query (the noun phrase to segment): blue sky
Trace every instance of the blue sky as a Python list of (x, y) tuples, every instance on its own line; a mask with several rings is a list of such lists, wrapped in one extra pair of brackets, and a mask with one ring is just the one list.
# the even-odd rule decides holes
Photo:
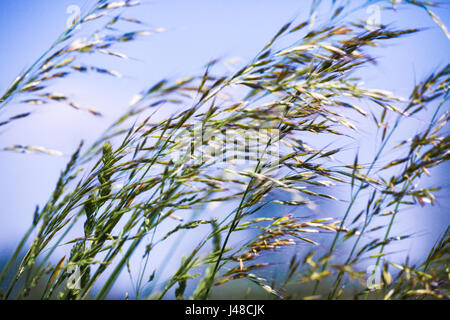
[[(93, 59), (125, 74), (123, 79), (75, 77), (60, 87), (79, 103), (92, 106), (104, 113), (104, 118), (98, 118), (70, 109), (63, 105), (50, 105), (37, 109), (35, 114), (0, 132), (0, 147), (13, 144), (38, 145), (63, 151), (65, 156), (28, 155), (0, 152), (0, 199), (1, 205), (0, 247), (12, 248), (31, 222), (35, 205), (45, 203), (54, 187), (57, 177), (81, 139), (91, 142), (115, 119), (125, 110), (132, 96), (162, 78), (176, 78), (199, 73), (207, 62), (215, 58), (223, 58), (231, 68), (235, 60), (238, 64), (250, 60), (280, 28), (285, 23), (297, 15), (306, 17), (309, 11), (309, 1), (282, 0), (278, 1), (260, 0), (160, 1), (147, 1), (139, 8), (132, 8), (125, 16), (137, 18), (147, 23), (148, 28), (164, 27), (166, 31), (143, 39), (130, 45), (125, 45), (123, 52), (136, 59), (122, 60), (111, 58)], [(428, 27), (421, 34), (390, 42), (389, 45), (373, 50), (379, 61), (379, 65), (365, 69), (360, 74), (368, 86), (389, 90), (399, 95), (407, 96), (415, 83), (449, 61), (450, 41), (422, 9), (408, 9), (395, 12), (381, 12), (381, 22), (403, 27)], [(0, 91), (4, 91), (14, 78), (44, 52), (63, 30), (70, 15), (66, 9), (71, 5), (84, 6), (90, 1), (80, 0), (0, 1)], [(443, 202), (443, 207), (416, 214), (415, 219), (405, 226), (406, 230), (417, 232), (421, 235), (416, 242), (409, 243), (407, 252), (418, 243), (424, 251), (448, 224), (448, 206)], [(401, 136), (410, 137), (426, 124), (420, 119), (402, 129)], [(437, 13), (446, 25), (450, 25), (450, 15), (448, 9), (436, 9)], [(361, 140), (370, 139), (371, 131), (362, 132)], [(357, 13), (362, 19), (369, 14), (363, 10)], [(21, 106), (10, 105), (20, 111)], [(438, 174), (445, 177), (445, 171)]]

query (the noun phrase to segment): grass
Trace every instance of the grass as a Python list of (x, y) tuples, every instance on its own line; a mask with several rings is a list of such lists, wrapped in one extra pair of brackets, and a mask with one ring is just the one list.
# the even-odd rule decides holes
[[(358, 69), (376, 62), (367, 52), (371, 48), (401, 37), (414, 36), (420, 29), (394, 29), (388, 26), (369, 26), (363, 21), (346, 21), (347, 11), (336, 2), (325, 25), (311, 26), (310, 21), (286, 23), (254, 59), (238, 71), (230, 74), (216, 74), (214, 60), (208, 64), (203, 74), (173, 81), (164, 79), (136, 95), (127, 111), (91, 146), (80, 145), (62, 173), (47, 203), (34, 213), (33, 223), (0, 273), (2, 299), (25, 299), (31, 296), (43, 299), (104, 299), (109, 296), (120, 274), (128, 271), (134, 287), (133, 298), (209, 299), (220, 286), (243, 280), (275, 299), (357, 298), (376, 299), (448, 299), (448, 228), (424, 260), (416, 265), (394, 263), (389, 258), (389, 246), (411, 236), (391, 234), (397, 216), (407, 208), (434, 204), (437, 187), (419, 188), (425, 176), (448, 159), (449, 140), (447, 134), (449, 64), (417, 84), (408, 98), (401, 98), (385, 91), (363, 87), (355, 74)], [(142, 22), (122, 16), (117, 10), (139, 4), (132, 2), (95, 1), (91, 9), (63, 33), (51, 47), (7, 89), (0, 99), (0, 108), (13, 108), (16, 103), (43, 104), (56, 101), (100, 117), (99, 111), (77, 105), (65, 95), (49, 91), (51, 84), (77, 72), (95, 72), (118, 77), (117, 73), (102, 67), (77, 64), (77, 59), (87, 54), (107, 54), (126, 59), (126, 55), (112, 50), (114, 46), (160, 30), (137, 30), (122, 32), (112, 27), (120, 21), (140, 26)], [(371, 163), (361, 163), (357, 155), (349, 162), (343, 142), (353, 141), (358, 129), (352, 118), (369, 119), (380, 131), (372, 142), (378, 149)], [(339, 216), (305, 218), (298, 215), (299, 208), (313, 210), (317, 203), (336, 203), (335, 187), (350, 190), (346, 210)], [(426, 130), (392, 148), (392, 144), (400, 123), (411, 117), (420, 118), (428, 106), (435, 111)], [(173, 238), (185, 245), (184, 257), (173, 256), (172, 249), (160, 265), (155, 265), (154, 248), (167, 247)], [(8, 151), (58, 153), (41, 147), (15, 145), (3, 149)], [(407, 1), (396, 6), (421, 6), (447, 32), (429, 4)], [(87, 38), (76, 38), (78, 24), (91, 25), (94, 30)], [(1, 122), (1, 126), (10, 126), (33, 112), (14, 115)], [(279, 260), (277, 254), (302, 246), (301, 254)], [(381, 270), (381, 281), (368, 289), (367, 278), (375, 275), (376, 270)], [(160, 109), (177, 110), (160, 121), (153, 120)], [(373, 260), (374, 274), (366, 274), (361, 265)], [(57, 247), (70, 248), (70, 255), (62, 257), (55, 255)], [(331, 142), (325, 147), (314, 147), (317, 140)], [(168, 268), (167, 262), (176, 259), (178, 268)], [(351, 249), (339, 253), (335, 251), (346, 244)], [(315, 0), (312, 12), (324, 4)], [(364, 108), (368, 105), (379, 109), (375, 113)], [(139, 271), (131, 266), (141, 259)]]

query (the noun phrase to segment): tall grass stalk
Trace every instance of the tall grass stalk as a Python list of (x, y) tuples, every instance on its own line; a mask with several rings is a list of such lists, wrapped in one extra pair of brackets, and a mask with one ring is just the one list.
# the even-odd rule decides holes
[[(270, 297), (279, 299), (348, 298), (448, 298), (448, 228), (423, 262), (415, 266), (390, 262), (385, 249), (410, 235), (391, 236), (397, 214), (409, 207), (417, 208), (434, 203), (438, 187), (417, 187), (432, 170), (449, 159), (449, 140), (445, 130), (448, 117), (448, 85), (450, 65), (445, 66), (417, 85), (407, 100), (386, 91), (363, 87), (355, 75), (358, 69), (376, 62), (369, 54), (371, 48), (405, 36), (414, 37), (421, 29), (397, 29), (383, 25), (373, 26), (364, 21), (348, 20), (352, 11), (343, 7), (344, 1), (332, 1), (328, 21), (322, 25), (314, 25), (313, 20), (287, 22), (252, 60), (238, 71), (227, 74), (217, 73), (216, 61), (209, 62), (203, 74), (173, 81), (164, 79), (137, 94), (125, 113), (90, 147), (80, 145), (62, 173), (48, 202), (34, 213), (33, 223), (0, 273), (1, 299), (25, 299), (31, 296), (43, 299), (106, 299), (125, 268), (134, 282), (135, 298), (208, 299), (227, 284), (245, 279)], [(91, 9), (65, 31), (37, 61), (14, 81), (0, 99), (0, 108), (14, 108), (14, 103), (41, 104), (60, 102), (98, 116), (100, 111), (79, 106), (65, 95), (51, 92), (51, 84), (75, 73), (94, 72), (119, 77), (117, 72), (102, 67), (75, 64), (85, 54), (106, 54), (125, 59), (127, 55), (111, 50), (115, 46), (161, 30), (138, 30), (123, 32), (111, 27), (121, 22), (143, 26), (141, 21), (127, 17), (117, 11), (139, 4), (133, 1), (95, 1)], [(369, 164), (360, 163), (357, 156), (349, 162), (343, 144), (357, 135), (358, 127), (350, 118), (373, 123), (381, 134), (373, 139), (380, 146)], [(386, 158), (400, 124), (408, 118), (425, 116), (427, 107), (436, 109), (426, 130), (394, 147), (399, 157)], [(338, 202), (333, 188), (344, 187), (350, 189), (349, 201), (342, 217), (300, 217), (299, 210), (313, 214), (317, 204)], [(366, 285), (368, 276), (361, 267), (367, 260), (374, 261), (375, 269), (382, 266), (382, 281), (374, 289)], [(385, 5), (418, 6), (425, 9), (447, 35), (448, 31), (431, 9), (433, 4), (415, 1), (395, 2), (385, 1)], [(59, 153), (41, 147), (14, 145), (4, 151)], [(178, 240), (164, 259), (156, 260), (155, 247), (167, 247), (175, 234)], [(336, 249), (346, 242), (351, 243), (347, 258), (336, 257)], [(87, 37), (78, 37), (76, 25), (90, 26), (94, 31)], [(5, 126), (30, 116), (31, 112), (10, 117), (0, 123)], [(288, 252), (289, 248), (303, 248), (283, 262), (277, 258), (280, 252)], [(364, 192), (369, 195), (365, 209), (355, 215)], [(326, 6), (319, 1), (313, 1), (312, 13)], [(144, 263), (135, 276), (133, 266), (139, 258)], [(314, 147), (318, 140), (343, 142)], [(175, 248), (183, 243), (184, 257), (177, 257)], [(176, 271), (166, 267), (168, 262), (180, 261)], [(58, 256), (61, 248), (70, 248), (70, 255)], [(170, 115), (156, 120), (164, 110), (174, 110)], [(389, 224), (379, 226), (379, 222), (390, 215)], [(380, 109), (371, 115), (365, 105)], [(305, 286), (306, 290), (292, 291), (294, 285)], [(215, 206), (232, 209), (227, 211), (211, 209)], [(278, 278), (267, 276), (280, 270)], [(383, 237), (372, 236), (381, 229)], [(317, 250), (326, 247), (324, 255)], [(77, 276), (72, 284), (74, 268)]]

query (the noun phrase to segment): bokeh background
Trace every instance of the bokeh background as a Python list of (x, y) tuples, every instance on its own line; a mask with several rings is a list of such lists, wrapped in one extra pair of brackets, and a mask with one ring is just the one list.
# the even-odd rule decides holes
[[(55, 91), (63, 91), (80, 104), (96, 108), (105, 115), (100, 118), (74, 110), (62, 104), (50, 104), (34, 109), (35, 114), (0, 130), (0, 148), (16, 144), (41, 146), (62, 151), (64, 156), (28, 155), (0, 151), (0, 262), (8, 257), (31, 222), (35, 206), (44, 204), (52, 191), (59, 174), (82, 138), (88, 146), (120, 115), (125, 112), (132, 97), (143, 89), (163, 78), (174, 79), (202, 72), (204, 66), (212, 59), (220, 58), (223, 70), (237, 69), (252, 58), (288, 20), (297, 17), (301, 20), (309, 15), (310, 1), (278, 0), (203, 0), (186, 1), (166, 0), (144, 1), (141, 7), (127, 9), (125, 16), (136, 18), (146, 23), (142, 28), (163, 28), (167, 30), (123, 46), (123, 52), (133, 59), (123, 60), (112, 57), (89, 57), (90, 61), (120, 72), (125, 76), (120, 79), (98, 76), (73, 76), (54, 85)], [(381, 23), (404, 28), (424, 27), (421, 33), (392, 41), (372, 52), (378, 60), (378, 65), (362, 69), (359, 74), (367, 86), (391, 91), (395, 94), (407, 97), (416, 83), (449, 62), (450, 41), (425, 11), (417, 7), (404, 10), (381, 11)], [(83, 11), (91, 2), (84, 0), (0, 0), (0, 91), (4, 91), (18, 75), (35, 61), (64, 30), (73, 13), (70, 8), (78, 7)], [(408, 256), (413, 260), (421, 259), (450, 223), (448, 201), (446, 191), (438, 193), (436, 206), (427, 206), (402, 213), (392, 234), (413, 233), (415, 237), (394, 248), (399, 261)], [(366, 142), (373, 138), (374, 131), (363, 125), (354, 145), (349, 147), (351, 158), (359, 150), (360, 155), (370, 161), (376, 146)], [(408, 120), (398, 131), (394, 143), (413, 136), (427, 126), (427, 118)], [(425, 183), (448, 187), (447, 173), (450, 168), (446, 165), (432, 171), (432, 178)], [(343, 216), (345, 203), (332, 208), (326, 206), (318, 209), (318, 215), (330, 215), (330, 211), (337, 217)], [(130, 289), (129, 277), (122, 275), (113, 295)], [(434, 10), (446, 25), (450, 25), (450, 16), (448, 8)], [(353, 14), (360, 19), (367, 19), (371, 13), (363, 8)], [(337, 196), (348, 199), (348, 190), (337, 190)], [(22, 105), (9, 105), (12, 111), (21, 110)], [(319, 12), (316, 24), (326, 17)]]

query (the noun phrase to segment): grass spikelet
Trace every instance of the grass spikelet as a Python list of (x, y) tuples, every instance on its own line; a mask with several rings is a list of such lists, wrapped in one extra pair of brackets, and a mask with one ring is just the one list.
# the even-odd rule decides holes
[[(277, 299), (357, 298), (404, 299), (448, 299), (448, 230), (434, 246), (425, 260), (415, 265), (392, 263), (389, 248), (415, 235), (393, 233), (398, 214), (410, 208), (425, 208), (438, 203), (437, 191), (446, 186), (426, 186), (421, 182), (449, 159), (449, 139), (446, 133), (449, 65), (441, 68), (416, 85), (406, 100), (387, 91), (364, 87), (354, 75), (359, 68), (374, 64), (377, 60), (369, 54), (371, 48), (391, 43), (393, 39), (415, 35), (420, 29), (397, 29), (346, 20), (347, 10), (336, 1), (328, 21), (319, 25), (313, 14), (323, 1), (314, 1), (308, 22), (288, 21), (258, 53), (239, 70), (223, 74), (217, 71), (217, 60), (209, 62), (201, 74), (174, 80), (166, 78), (149, 85), (132, 99), (126, 111), (87, 149), (78, 148), (61, 174), (47, 203), (34, 212), (32, 225), (0, 274), (0, 282), (7, 289), (2, 298), (27, 298), (31, 291), (39, 292), (38, 281), (46, 281), (46, 288), (38, 294), (44, 299), (106, 299), (126, 268), (136, 291), (125, 296), (141, 298), (209, 299), (226, 283), (231, 286), (237, 280), (249, 282), (264, 294)], [(68, 28), (48, 51), (10, 85), (0, 99), (0, 109), (13, 106), (19, 100), (27, 106), (59, 102), (95, 115), (101, 115), (96, 109), (82, 107), (71, 100), (72, 93), (55, 93), (50, 86), (74, 73), (120, 75), (106, 67), (80, 63), (89, 53), (128, 59), (114, 46), (160, 30), (118, 30), (121, 19), (129, 26), (145, 24), (133, 18), (123, 18), (117, 12), (138, 5), (138, 1), (95, 1), (95, 6)], [(378, 131), (373, 141), (376, 151), (368, 161), (359, 149), (348, 158), (348, 147), (363, 130), (360, 119)], [(433, 116), (427, 127), (417, 131), (416, 135), (399, 143), (393, 140), (402, 122), (423, 115), (427, 106), (433, 106)], [(381, 281), (373, 287), (367, 285), (368, 274), (362, 267), (369, 259), (381, 273)], [(79, 38), (75, 26), (101, 20), (106, 27)], [(17, 145), (2, 150), (60, 155), (57, 151), (36, 147)], [(64, 287), (73, 266), (80, 272), (80, 288)], [(155, 264), (154, 256), (171, 241), (175, 243), (160, 265)], [(26, 112), (4, 118), (0, 125), (10, 125), (33, 114)], [(56, 253), (57, 247), (70, 250), (67, 261)], [(319, 215), (324, 209), (339, 204), (326, 219)], [(163, 108), (174, 111), (160, 119), (154, 115)], [(136, 271), (132, 264), (140, 258), (142, 268)], [(298, 292), (291, 291), (294, 286), (302, 286)], [(167, 271), (175, 262), (178, 269)], [(182, 243), (184, 252), (175, 251)], [(405, 5), (420, 5), (409, 0)], [(20, 260), (19, 269), (11, 270)], [(428, 11), (428, 4), (420, 3)]]

